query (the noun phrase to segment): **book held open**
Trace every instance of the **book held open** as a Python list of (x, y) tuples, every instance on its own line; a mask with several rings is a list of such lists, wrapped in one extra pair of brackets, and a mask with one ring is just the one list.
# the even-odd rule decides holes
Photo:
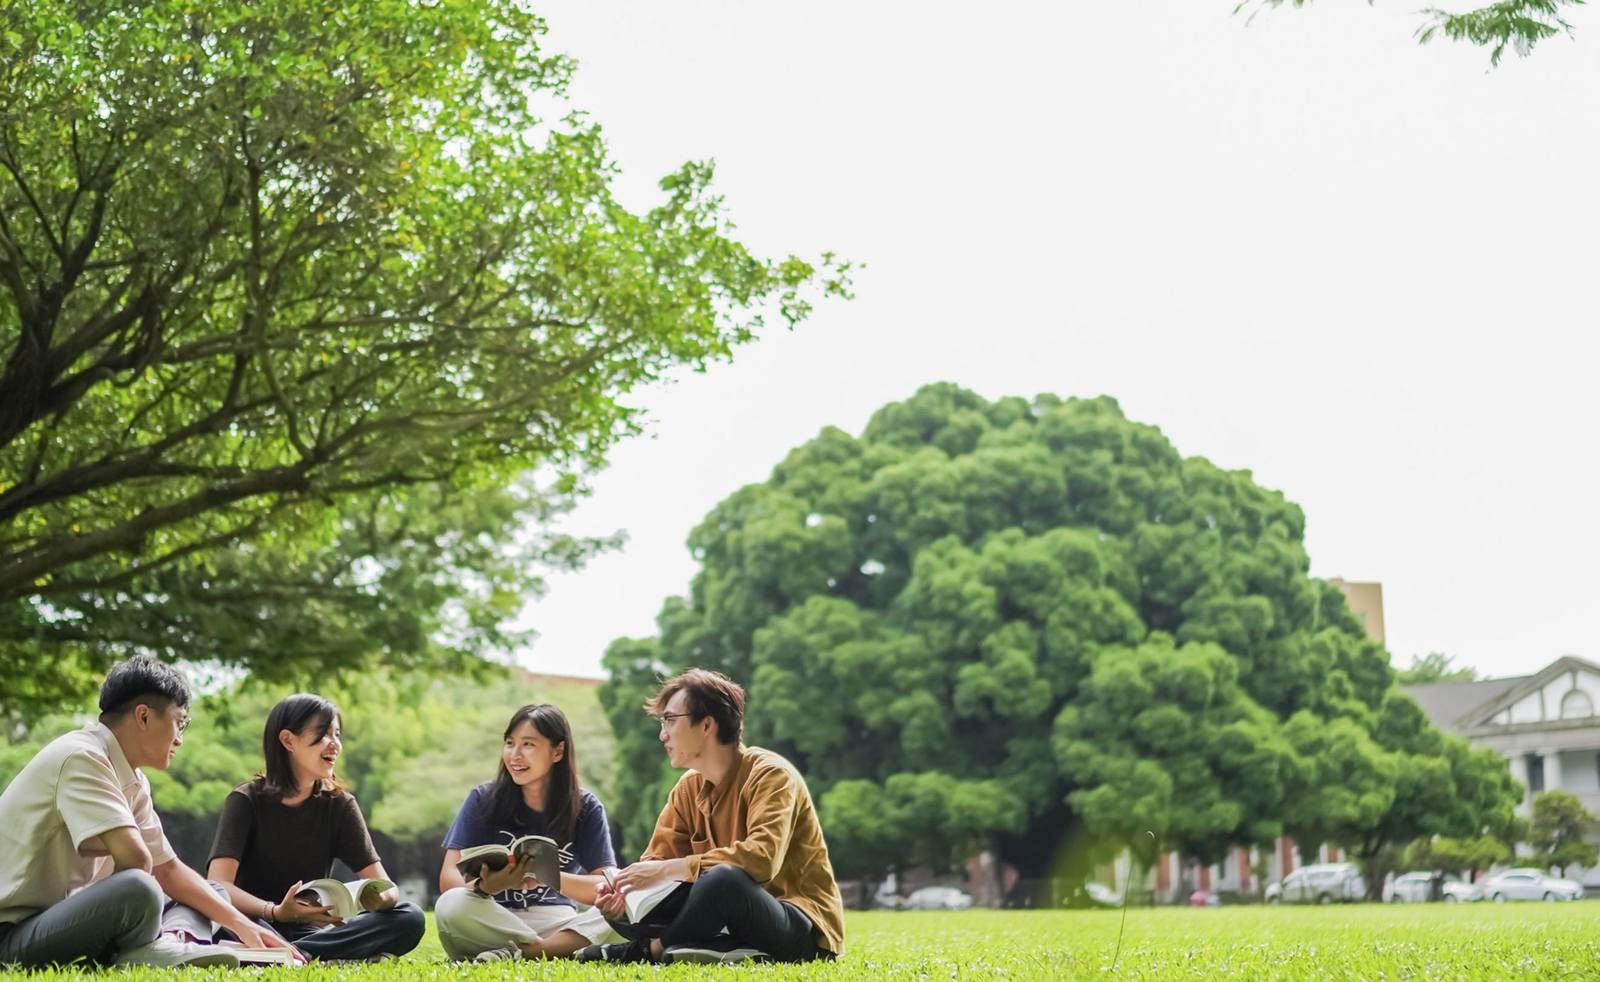
[[(624, 905), (629, 922), (638, 923), (656, 906), (666, 897), (682, 885), (682, 881), (668, 880), (663, 883), (644, 889), (631, 890), (624, 894)], [(601, 871), (608, 885), (615, 887), (616, 871), (606, 868)]]
[(478, 878), (485, 869), (498, 871), (509, 864), (513, 855), (519, 858), (526, 873), (543, 885), (559, 891), (561, 862), (558, 845), (551, 838), (535, 835), (525, 835), (514, 840), (508, 845), (495, 844), (469, 847), (461, 851), (456, 867), (464, 878), (470, 880)]
[(330, 878), (324, 878), (305, 883), (295, 897), (299, 899), (322, 904), (331, 908), (333, 913), (342, 919), (348, 921), (377, 902), (378, 895), (394, 887), (394, 882), (378, 878), (345, 882)]

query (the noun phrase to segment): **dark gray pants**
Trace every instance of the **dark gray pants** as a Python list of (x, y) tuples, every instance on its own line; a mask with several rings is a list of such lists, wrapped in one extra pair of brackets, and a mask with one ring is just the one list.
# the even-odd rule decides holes
[(15, 924), (0, 925), (0, 963), (32, 967), (70, 963), (81, 960), (107, 964), (118, 952), (153, 942), (161, 927), (165, 899), (153, 876), (140, 870), (123, 870), (92, 884), (42, 912)]

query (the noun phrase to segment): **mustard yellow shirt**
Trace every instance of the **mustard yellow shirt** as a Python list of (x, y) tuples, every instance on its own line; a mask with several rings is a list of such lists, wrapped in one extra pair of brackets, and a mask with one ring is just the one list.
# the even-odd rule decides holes
[(813, 921), (818, 947), (838, 955), (844, 953), (843, 905), (822, 831), (808, 788), (794, 766), (781, 756), (761, 748), (738, 746), (736, 763), (721, 787), (715, 786), (691, 769), (676, 783), (660, 815), (643, 860), (688, 858), (692, 882), (705, 869), (722, 863), (740, 867), (779, 901), (791, 903)]

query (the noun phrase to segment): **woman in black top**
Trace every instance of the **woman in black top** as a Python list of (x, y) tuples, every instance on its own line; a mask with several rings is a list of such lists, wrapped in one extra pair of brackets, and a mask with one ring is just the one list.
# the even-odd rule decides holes
[(328, 876), (337, 858), (363, 879), (389, 879), (374, 848), (358, 803), (333, 776), (341, 745), (339, 709), (315, 694), (296, 694), (283, 700), (270, 712), (263, 732), (264, 773), (232, 791), (225, 801), (208, 866), (208, 877), (224, 886), (234, 907), (278, 931), (310, 958), (349, 960), (405, 955), (418, 944), (425, 929), (425, 916), (414, 903), (399, 903), (395, 887), (369, 899), (365, 911), (343, 922), (329, 906), (296, 897), (303, 883)]

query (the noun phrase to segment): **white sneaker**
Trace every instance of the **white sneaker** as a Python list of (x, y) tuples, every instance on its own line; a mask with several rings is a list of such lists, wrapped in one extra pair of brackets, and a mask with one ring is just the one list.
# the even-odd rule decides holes
[(477, 954), (473, 960), (477, 962), (490, 962), (504, 960), (516, 960), (522, 957), (521, 950), (508, 946), (506, 947), (488, 949)]
[(215, 945), (207, 945), (184, 942), (166, 934), (161, 934), (151, 943), (120, 952), (115, 960), (118, 965), (145, 965), (159, 967), (204, 966), (220, 966), (233, 967), (239, 965), (239, 956), (225, 948)]

